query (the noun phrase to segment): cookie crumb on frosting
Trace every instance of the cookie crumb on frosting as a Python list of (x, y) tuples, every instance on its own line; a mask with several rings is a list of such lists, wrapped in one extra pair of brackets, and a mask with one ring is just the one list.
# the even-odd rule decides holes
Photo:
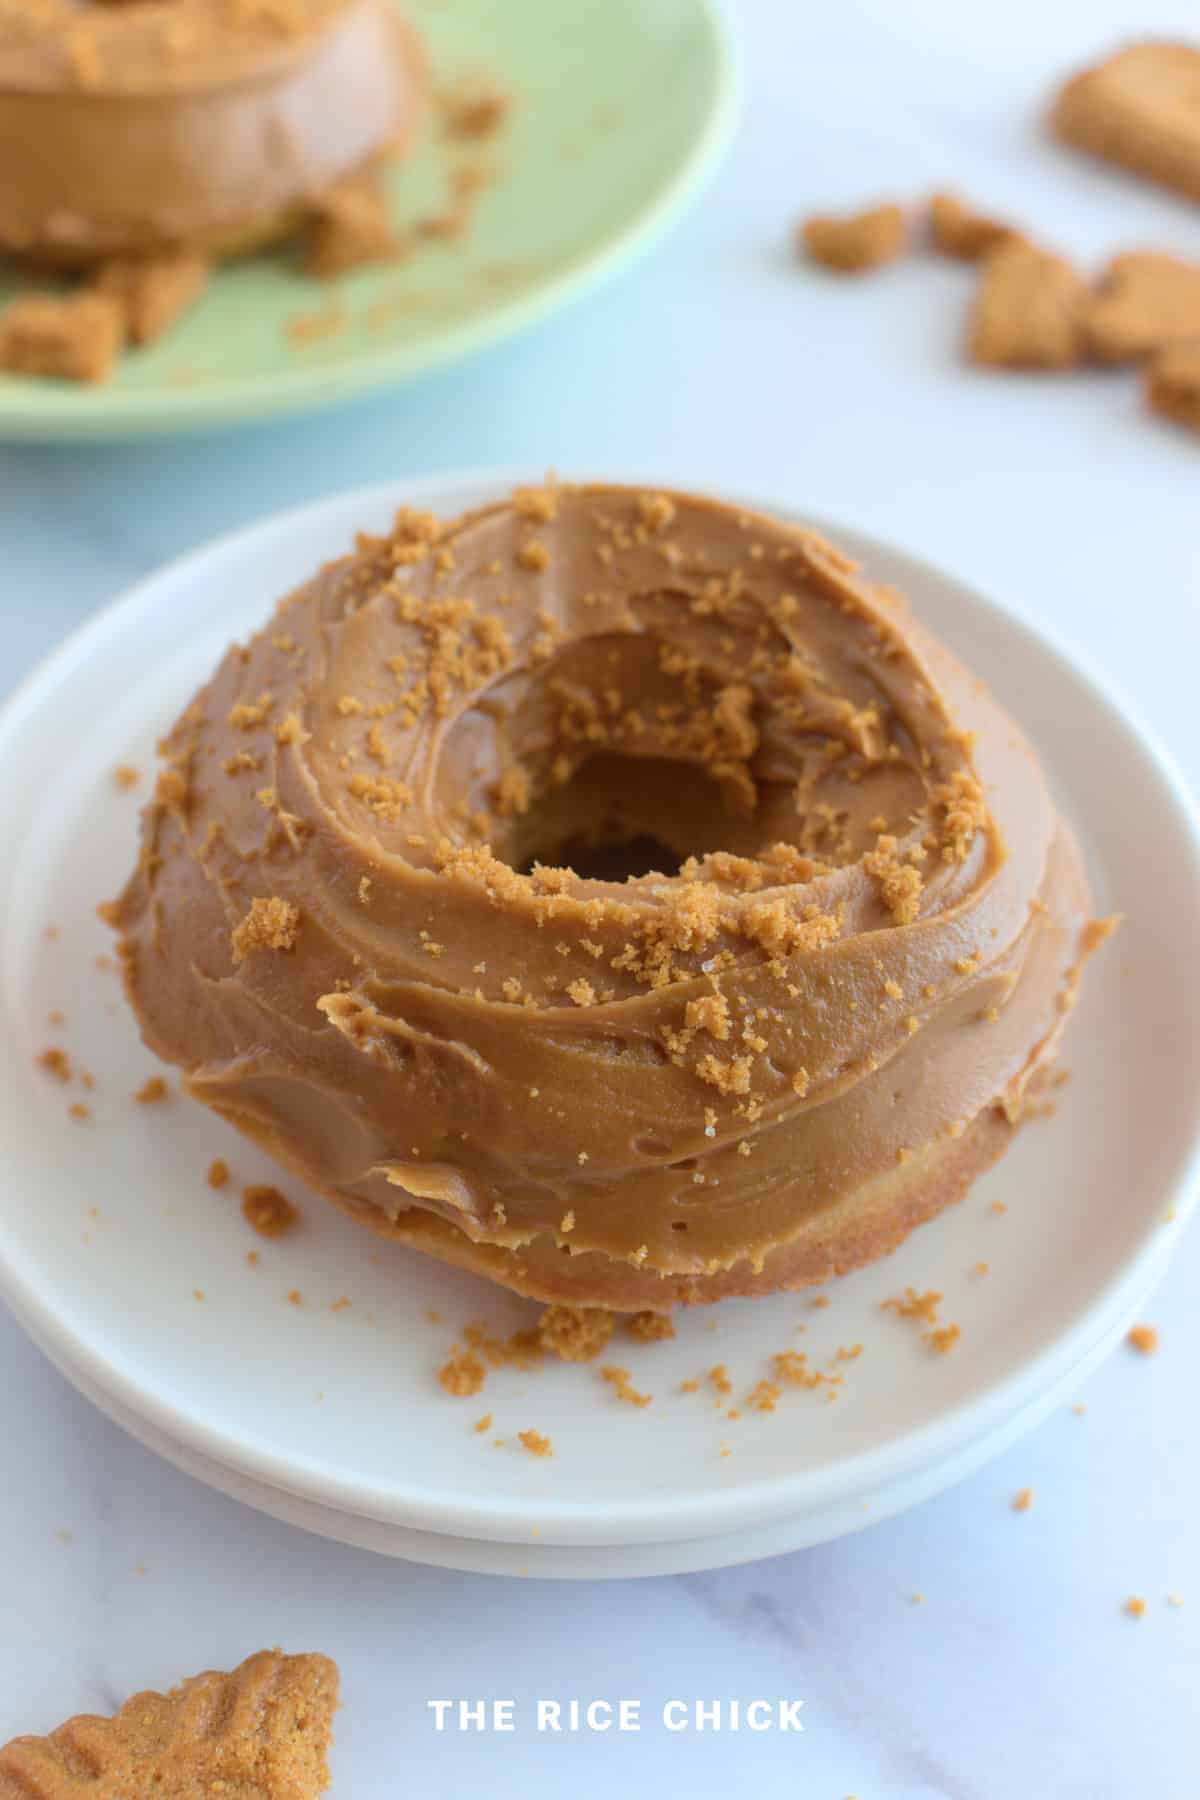
[(297, 905), (277, 897), (257, 897), (252, 900), (250, 909), (231, 935), (231, 948), (235, 964), (239, 964), (252, 953), (263, 950), (288, 951), (294, 947), (299, 929), (300, 915)]

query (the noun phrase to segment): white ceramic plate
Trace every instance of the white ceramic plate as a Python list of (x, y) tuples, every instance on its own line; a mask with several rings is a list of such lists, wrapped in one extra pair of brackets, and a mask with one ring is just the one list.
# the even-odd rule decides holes
[[(1032, 1126), (964, 1204), (918, 1232), (895, 1256), (830, 1288), (824, 1309), (793, 1295), (684, 1314), (672, 1344), (613, 1346), (653, 1405), (639, 1411), (613, 1401), (593, 1368), (552, 1364), (527, 1374), (501, 1370), (475, 1400), (448, 1399), (435, 1372), (458, 1327), (474, 1318), (507, 1330), (534, 1310), (476, 1280), (376, 1242), (316, 1198), (302, 1198), (303, 1228), (274, 1244), (254, 1238), (239, 1216), (235, 1186), (217, 1195), (204, 1182), (209, 1160), (224, 1155), (239, 1182), (277, 1178), (263, 1158), (177, 1093), (166, 1107), (136, 1107), (131, 1095), (154, 1067), (99, 956), (109, 948), (93, 906), (118, 888), (135, 851), (136, 801), (111, 781), (116, 763), (150, 769), (153, 743), (232, 638), (254, 629), (281, 593), (403, 501), (455, 512), (509, 485), (490, 477), (449, 477), (342, 497), (241, 533), (164, 570), (84, 628), (16, 695), (0, 721), (0, 835), (11, 851), (0, 877), (0, 997), (6, 1028), (0, 1047), (0, 1293), (65, 1373), (125, 1427), (194, 1473), (268, 1510), (334, 1536), (453, 1566), (553, 1574), (636, 1573), (730, 1562), (832, 1536), (936, 1491), (1033, 1423), (1121, 1333), (1159, 1273), (1193, 1196), (1200, 1083), (1200, 968), (1175, 953), (1179, 919), (1200, 917), (1200, 832), (1171, 767), (1103, 693), (1029, 627), (926, 566), (837, 525), (813, 521), (909, 595), (920, 614), (987, 678), (1039, 745), (1067, 810), (1082, 832), (1102, 906), (1120, 906), (1128, 922), (1092, 967), (1066, 1046), (1070, 1081), (1053, 1120)], [(727, 1418), (708, 1392), (681, 1394), (680, 1383), (724, 1362), (739, 1403), (778, 1349), (799, 1346), (817, 1360), (861, 1342), (836, 1404), (815, 1393), (788, 1393), (775, 1413)], [(963, 1338), (952, 1355), (936, 1356), (879, 1302), (909, 1285), (942, 1290)], [(52, 1042), (97, 1076), (95, 1091), (57, 1085), (34, 1060)], [(553, 1438), (552, 1459), (528, 1456), (514, 1436), (529, 1426)], [(92, 1107), (85, 1124), (67, 1118), (72, 1100)]]

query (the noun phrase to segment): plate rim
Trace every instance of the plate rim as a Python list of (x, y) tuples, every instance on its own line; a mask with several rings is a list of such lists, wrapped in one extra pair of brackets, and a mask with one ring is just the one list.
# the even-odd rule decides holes
[[(1163, 1200), (1175, 1202), (1175, 1224), (1146, 1231), (1138, 1251), (1080, 1306), (1047, 1347), (986, 1388), (913, 1430), (814, 1472), (761, 1478), (705, 1495), (606, 1502), (601, 1510), (576, 1501), (514, 1498), (436, 1504), (337, 1477), (246, 1443), (147, 1392), (136, 1379), (58, 1321), (0, 1244), (0, 1297), (61, 1367), (81, 1366), (117, 1404), (149, 1420), (162, 1434), (237, 1473), (351, 1515), (438, 1534), (521, 1542), (535, 1522), (547, 1543), (605, 1544), (705, 1537), (807, 1512), (847, 1494), (868, 1494), (996, 1429), (1094, 1348), (1097, 1316), (1121, 1309), (1124, 1294), (1142, 1291), (1164, 1273), (1183, 1227), (1200, 1199), (1200, 1099), (1187, 1143), (1164, 1184)], [(404, 503), (454, 506), (456, 492), (503, 491), (541, 477), (528, 469), (484, 468), (376, 483), (298, 505), (216, 538), (159, 567), (91, 616), (31, 671), (0, 707), (0, 767), (8, 740), (38, 704), (42, 686), (68, 673), (167, 587), (206, 563), (237, 554), (254, 541), (284, 536), (302, 522), (306, 529)], [(903, 545), (783, 501), (746, 493), (675, 470), (668, 485), (716, 492), (735, 505), (804, 520), (868, 557), (876, 551), (908, 563), (910, 571), (962, 589), (976, 607), (1014, 627), (1079, 683), (1141, 744), (1179, 827), (1177, 848), (1187, 852), (1187, 876), (1200, 894), (1200, 809), (1175, 759), (1086, 658), (1008, 599), (996, 599)], [(665, 485), (663, 469), (619, 477), (646, 486)], [(563, 479), (604, 480), (604, 475), (584, 472)]]
[(60, 403), (47, 412), (40, 401), (17, 397), (9, 401), (0, 377), (0, 442), (71, 443), (177, 435), (225, 426), (246, 426), (325, 409), (429, 375), (526, 331), (637, 261), (695, 201), (731, 143), (740, 117), (743, 86), (740, 52), (720, 0), (686, 0), (705, 36), (710, 57), (708, 111), (699, 131), (660, 189), (620, 227), (525, 293), (499, 302), (480, 317), (445, 327), (432, 343), (390, 345), (330, 366), (288, 368), (270, 376), (208, 384), (203, 388), (125, 392), (119, 389), (51, 390)]

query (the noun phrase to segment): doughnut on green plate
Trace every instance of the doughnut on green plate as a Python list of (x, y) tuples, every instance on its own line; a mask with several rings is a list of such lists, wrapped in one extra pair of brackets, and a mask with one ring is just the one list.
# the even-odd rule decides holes
[[(470, 161), (487, 173), (469, 227), (458, 236), (424, 239), (406, 260), (321, 283), (306, 277), (289, 249), (222, 266), (201, 303), (155, 345), (124, 357), (111, 380), (100, 388), (0, 374), (0, 438), (58, 440), (123, 437), (253, 420), (330, 405), (438, 368), (537, 321), (646, 248), (689, 199), (729, 138), (736, 109), (732, 54), (711, 0), (406, 0), (405, 11), (426, 38), (436, 89), (464, 89), (481, 80), (512, 96), (502, 128), (475, 143), (449, 143), (432, 108), (414, 152), (388, 177), (392, 210), (400, 230), (444, 211), (455, 162)], [(24, 289), (20, 278), (0, 265), (0, 305)]]

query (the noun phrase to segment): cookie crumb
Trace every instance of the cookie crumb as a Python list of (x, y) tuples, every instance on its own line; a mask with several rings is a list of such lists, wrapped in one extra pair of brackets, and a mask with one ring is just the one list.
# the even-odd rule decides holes
[(568, 1362), (583, 1362), (591, 1360), (604, 1349), (612, 1335), (615, 1319), (611, 1313), (601, 1308), (577, 1308), (565, 1305), (552, 1305), (544, 1311), (537, 1322), (536, 1331), (539, 1343), (549, 1352)]
[(651, 1403), (652, 1395), (639, 1393), (633, 1386), (630, 1371), (619, 1366), (605, 1365), (599, 1372), (602, 1380), (611, 1387), (617, 1400), (643, 1409)]
[(208, 283), (210, 268), (207, 258), (191, 252), (180, 250), (156, 256), (120, 258), (102, 264), (91, 279), (91, 290), (118, 305), (125, 335), (139, 348), (154, 342), (202, 296)]
[(294, 948), (299, 928), (299, 910), (294, 904), (277, 897), (254, 897), (248, 912), (231, 934), (230, 944), (234, 964), (240, 964), (252, 953), (263, 950), (287, 952)]
[(880, 1310), (894, 1312), (899, 1318), (914, 1320), (931, 1326), (937, 1323), (937, 1309), (944, 1297), (941, 1292), (932, 1290), (921, 1293), (909, 1285), (902, 1296), (893, 1296), (880, 1303)]
[(395, 229), (385, 195), (374, 182), (359, 177), (336, 184), (315, 200), (305, 251), (305, 272), (325, 281), (367, 265), (396, 259), (404, 246)]
[(43, 1050), (36, 1058), (37, 1064), (61, 1084), (67, 1084), (74, 1078), (70, 1058), (65, 1050), (52, 1046)]
[(1200, 264), (1166, 253), (1137, 252), (1117, 255), (1107, 265), (1087, 309), (1086, 322), (1089, 349), (1094, 358), (1108, 365), (1134, 362), (1176, 345), (1188, 345), (1200, 336)]
[(155, 1076), (149, 1078), (135, 1094), (134, 1098), (137, 1104), (145, 1106), (160, 1104), (169, 1099), (169, 1090), (167, 1082), (161, 1077)]
[(118, 764), (113, 771), (113, 783), (121, 791), (129, 791), (138, 785), (140, 778), (140, 771), (134, 766), (127, 764)]
[(56, 378), (90, 384), (102, 384), (110, 375), (125, 336), (122, 310), (112, 299), (100, 294), (84, 292), (66, 296), (32, 292), (12, 302), (0, 316), (0, 368), (12, 374)]
[[(482, 1390), (486, 1377), (486, 1371), (480, 1358), (472, 1351), (456, 1347), (438, 1373), (438, 1379), (445, 1392), (456, 1397), (470, 1397)], [(477, 1429), (485, 1430), (488, 1426), (480, 1425)], [(491, 1414), (486, 1417), (490, 1423)]]
[(243, 1216), (256, 1232), (269, 1239), (277, 1238), (293, 1228), (299, 1217), (297, 1210), (278, 1189), (271, 1185), (255, 1184), (243, 1189), (241, 1208)]
[(1127, 1333), (1127, 1341), (1133, 1349), (1143, 1355), (1156, 1354), (1160, 1346), (1159, 1334), (1155, 1327), (1144, 1324), (1137, 1324)]
[(1090, 294), (1086, 284), (1068, 262), (1021, 239), (1002, 244), (984, 258), (968, 336), (969, 359), (981, 365), (1024, 370), (1060, 370), (1075, 367), (1082, 359), (1085, 343), (1085, 316)]
[(879, 267), (897, 258), (905, 248), (907, 233), (905, 213), (899, 205), (887, 204), (856, 213), (843, 215), (814, 214), (802, 222), (797, 245), (810, 259), (831, 270), (843, 273), (860, 273)]
[(547, 1458), (553, 1456), (553, 1451), (551, 1439), (532, 1429), (520, 1431), (517, 1435), (520, 1442), (526, 1450), (532, 1455), (539, 1458)]
[(1033, 1490), (1028, 1486), (1018, 1491), (1011, 1503), (1012, 1510), (1021, 1513), (1030, 1510), (1033, 1500)]
[(951, 193), (941, 190), (930, 197), (928, 213), (930, 237), (934, 248), (942, 254), (961, 260), (976, 261), (1004, 243), (1022, 235), (1014, 228), (1001, 221), (980, 212)]
[(226, 1186), (230, 1178), (230, 1172), (227, 1164), (221, 1159), (214, 1159), (209, 1166), (206, 1178), (209, 1186), (216, 1191)]
[(70, 1118), (77, 1122), (85, 1122), (91, 1119), (92, 1115), (90, 1107), (81, 1102), (75, 1102), (69, 1106), (68, 1111)]
[(637, 1341), (646, 1343), (670, 1340), (676, 1336), (675, 1328), (669, 1315), (648, 1311), (644, 1311), (636, 1314), (626, 1320), (626, 1329), (629, 1335)]
[(1191, 344), (1172, 347), (1158, 354), (1148, 366), (1145, 379), (1145, 397), (1150, 408), (1162, 416), (1200, 434), (1200, 342)]
[(1135, 1595), (1130, 1597), (1125, 1601), (1123, 1610), (1130, 1618), (1141, 1619), (1145, 1615), (1147, 1608), (1145, 1598)]
[(483, 1434), (491, 1428), (493, 1421), (493, 1414), (489, 1412), (476, 1420), (472, 1429), (477, 1434)]
[(443, 133), (448, 138), (466, 141), (476, 141), (493, 136), (506, 124), (513, 105), (512, 96), (498, 86), (489, 82), (468, 84), (460, 91), (443, 94), (440, 99)]

